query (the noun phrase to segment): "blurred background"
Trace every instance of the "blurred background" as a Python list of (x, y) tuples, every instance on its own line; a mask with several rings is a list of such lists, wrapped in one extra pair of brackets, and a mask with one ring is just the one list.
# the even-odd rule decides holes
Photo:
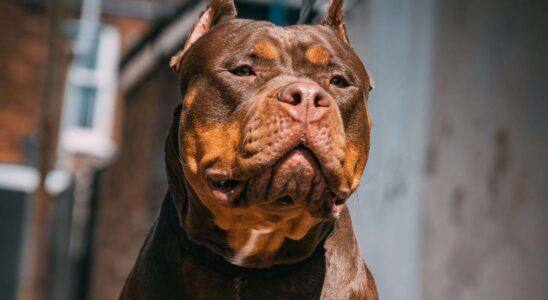
[[(376, 83), (368, 101), (373, 120), (371, 156), (360, 186), (349, 203), (363, 256), (374, 274), (382, 300), (548, 299), (548, 84), (545, 73), (548, 68), (548, 2), (540, 0), (346, 0), (346, 25), (352, 47), (360, 55)], [(166, 191), (163, 157), (163, 145), (173, 109), (181, 99), (176, 78), (168, 66), (169, 57), (182, 47), (187, 33), (208, 1), (167, 0), (3, 0), (0, 9), (0, 299), (91, 299), (116, 299)], [(301, 4), (299, 0), (244, 0), (236, 2), (241, 18), (267, 19), (281, 25), (295, 24)], [(326, 0), (317, 0), (309, 20), (316, 23), (326, 10)]]

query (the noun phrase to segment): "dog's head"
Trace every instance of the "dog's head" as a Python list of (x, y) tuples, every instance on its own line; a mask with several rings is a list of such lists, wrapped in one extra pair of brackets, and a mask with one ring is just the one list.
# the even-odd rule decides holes
[(227, 244), (236, 250), (249, 236), (250, 229), (266, 232), (277, 232), (283, 239), (278, 243), (278, 249), (285, 238), (300, 240), (317, 224), (337, 217), (350, 194), (357, 188), (368, 157), (371, 122), (367, 108), (367, 98), (372, 86), (370, 77), (360, 60), (349, 45), (343, 21), (342, 0), (332, 0), (326, 16), (320, 25), (300, 25), (279, 27), (267, 22), (238, 19), (232, 0), (214, 0), (194, 26), (183, 49), (171, 59), (171, 66), (180, 78), (183, 108), (177, 123), (177, 138), (171, 137), (171, 143), (177, 142), (176, 152), (182, 175), (170, 178), (170, 185), (185, 186), (189, 204), (184, 204), (182, 215), (192, 215), (191, 207), (200, 207), (208, 213), (215, 225), (229, 234)]

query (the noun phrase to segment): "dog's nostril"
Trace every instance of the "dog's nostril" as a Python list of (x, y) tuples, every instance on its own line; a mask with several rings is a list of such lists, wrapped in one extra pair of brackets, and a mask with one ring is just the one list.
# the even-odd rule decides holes
[(319, 106), (325, 106), (323, 105), (322, 105), (323, 97), (320, 95), (316, 95), (314, 99), (314, 104), (317, 108)]
[(292, 105), (293, 104), (296, 105), (300, 104), (302, 100), (301, 95), (301, 94), (297, 92), (292, 95), (293, 101)]
[(319, 93), (314, 96), (314, 105), (317, 107), (329, 107), (331, 103), (331, 102), (328, 96), (327, 98), (323, 93)]

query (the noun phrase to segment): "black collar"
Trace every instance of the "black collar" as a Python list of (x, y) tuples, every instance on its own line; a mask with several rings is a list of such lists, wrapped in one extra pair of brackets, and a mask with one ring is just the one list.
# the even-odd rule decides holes
[(189, 240), (186, 233), (179, 224), (179, 219), (173, 201), (169, 192), (165, 196), (163, 207), (166, 211), (169, 224), (175, 232), (181, 245), (189, 254), (192, 258), (210, 269), (216, 270), (229, 275), (236, 276), (261, 276), (266, 277), (280, 274), (290, 272), (302, 266), (308, 261), (320, 256), (323, 257), (325, 253), (324, 246), (325, 241), (334, 234), (335, 226), (335, 222), (331, 227), (329, 232), (317, 247), (315, 252), (303, 261), (293, 264), (275, 265), (269, 268), (250, 268), (238, 266), (228, 262), (225, 258), (214, 253), (206, 247), (196, 244)]

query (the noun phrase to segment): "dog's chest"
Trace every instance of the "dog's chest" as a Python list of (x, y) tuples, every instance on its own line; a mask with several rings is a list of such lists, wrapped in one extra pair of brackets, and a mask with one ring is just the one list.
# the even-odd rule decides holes
[(271, 276), (252, 276), (248, 275), (236, 276), (226, 275), (207, 268), (195, 262), (190, 258), (185, 258), (184, 269), (183, 284), (187, 294), (190, 299), (226, 299), (245, 300), (268, 299), (320, 299), (325, 273), (325, 265), (322, 258), (308, 262), (300, 268), (279, 274), (275, 274)]

